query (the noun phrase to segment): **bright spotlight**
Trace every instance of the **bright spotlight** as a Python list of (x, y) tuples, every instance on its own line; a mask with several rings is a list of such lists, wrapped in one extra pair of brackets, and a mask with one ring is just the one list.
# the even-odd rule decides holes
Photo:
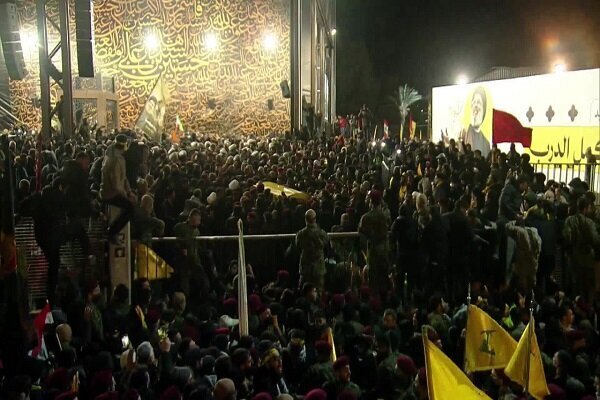
[(567, 69), (567, 67), (565, 63), (563, 62), (556, 62), (553, 67), (553, 71), (556, 73), (561, 73), (566, 71)]
[(334, 27), (331, 31), (331, 35), (334, 36), (336, 35), (337, 31), (336, 27), (335, 29)]
[(468, 82), (468, 77), (464, 74), (459, 74), (456, 80), (456, 84), (461, 85), (467, 84)]
[(151, 32), (147, 32), (144, 38), (144, 45), (149, 52), (154, 52), (160, 49), (160, 40), (156, 32), (149, 31)]
[(267, 33), (263, 38), (263, 43), (262, 43), (265, 50), (269, 51), (273, 51), (277, 48), (278, 44), (278, 40), (274, 33)]
[(387, 145), (386, 144), (385, 142), (381, 142), (380, 146), (382, 147), (380, 148), (383, 148)]
[(22, 30), (20, 33), (22, 48), (24, 53), (28, 53), (36, 51), (38, 47), (38, 38), (35, 32), (28, 31)]
[(371, 145), (374, 147), (376, 146), (377, 142), (376, 141), (372, 141)]
[(396, 154), (400, 155), (401, 154), (401, 150), (399, 149), (397, 149), (396, 152)]
[(205, 48), (209, 51), (214, 51), (218, 49), (219, 45), (219, 40), (216, 34), (214, 33), (207, 33), (204, 38), (204, 44)]

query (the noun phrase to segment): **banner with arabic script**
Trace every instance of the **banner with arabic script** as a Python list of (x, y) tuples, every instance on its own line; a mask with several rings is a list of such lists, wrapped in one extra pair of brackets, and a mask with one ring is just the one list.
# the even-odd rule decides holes
[[(114, 77), (118, 102), (118, 119), (121, 127), (132, 128), (143, 111), (145, 103), (160, 76), (172, 97), (166, 109), (164, 126), (168, 133), (174, 128), (176, 114), (184, 121), (186, 130), (211, 135), (230, 133), (242, 135), (267, 135), (289, 129), (289, 100), (282, 97), (279, 83), (290, 76), (290, 0), (94, 0), (95, 51), (95, 63), (104, 76)], [(32, 91), (39, 85), (38, 52), (36, 46), (25, 46), (24, 53), (28, 75), (24, 81), (10, 81), (10, 94), (14, 114), (35, 130), (41, 126), (41, 112), (31, 112)], [(20, 0), (17, 4), (22, 33), (36, 38), (36, 0)], [(58, 19), (58, 2), (47, 2), (47, 13), (54, 20)], [(59, 31), (50, 28), (48, 35), (49, 43), (56, 43), (59, 39)], [(54, 85), (51, 90), (54, 104), (59, 97)], [(73, 72), (77, 71), (77, 58), (73, 57)], [(75, 37), (75, 24), (71, 24), (71, 37)], [(76, 43), (74, 39), (71, 43), (74, 55)]]
[[(517, 150), (531, 154), (531, 161), (535, 163), (555, 163), (576, 164), (585, 162), (588, 149), (595, 157), (600, 157), (600, 69), (594, 69), (541, 75), (519, 78), (483, 82), (434, 88), (432, 92), (432, 136), (434, 140), (449, 138), (463, 138), (474, 150), (479, 149), (486, 155), (492, 144), (492, 118), (494, 109), (503, 111), (516, 117), (523, 126), (533, 129), (531, 145), (528, 149), (517, 144)], [(497, 146), (505, 151), (511, 145), (508, 143)]]

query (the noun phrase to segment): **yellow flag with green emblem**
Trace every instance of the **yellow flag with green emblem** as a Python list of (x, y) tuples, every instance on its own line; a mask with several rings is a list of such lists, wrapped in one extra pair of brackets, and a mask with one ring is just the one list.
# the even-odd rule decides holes
[(465, 346), (465, 370), (467, 373), (475, 371), (481, 371), (505, 368), (517, 347), (517, 343), (508, 332), (507, 332), (493, 319), (486, 313), (475, 305), (469, 305), (466, 331)]
[[(516, 350), (504, 371), (507, 377), (524, 387), (531, 396), (538, 400), (541, 400), (550, 394), (547, 384), (542, 363), (542, 359), (534, 329), (535, 323), (532, 317), (521, 337), (518, 343)], [(529, 354), (529, 361), (527, 358)]]
[(424, 348), (429, 400), (480, 400), (484, 399), (491, 400), (486, 394), (475, 386), (458, 366), (455, 365), (435, 344), (429, 341), (426, 333), (422, 335)]

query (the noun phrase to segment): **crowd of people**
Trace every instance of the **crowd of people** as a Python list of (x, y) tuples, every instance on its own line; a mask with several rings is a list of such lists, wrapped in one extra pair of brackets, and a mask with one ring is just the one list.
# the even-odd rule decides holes
[[(159, 400), (310, 399), (428, 399), (422, 340), (423, 332), (458, 365), (463, 364), (467, 295), (518, 340), (529, 320), (531, 302), (551, 399), (593, 399), (600, 395), (600, 345), (598, 333), (598, 293), (600, 289), (600, 211), (585, 179), (566, 183), (549, 180), (512, 147), (506, 155), (493, 146), (487, 159), (464, 143), (377, 139), (341, 124), (334, 135), (300, 139), (288, 133), (258, 138), (185, 136), (177, 143), (154, 143), (128, 130), (106, 135), (97, 130), (87, 139), (53, 140), (40, 146), (32, 135), (10, 135), (9, 155), (14, 161), (16, 219), (32, 218), (37, 242), (48, 262), (48, 301), (52, 308), (41, 338), (36, 335), (30, 318), (5, 319), (0, 324), (20, 333), (8, 336), (0, 348), (2, 399), (126, 399)], [(90, 218), (105, 219), (109, 204), (121, 212), (106, 228), (109, 243), (122, 247), (121, 228), (131, 222), (133, 239), (150, 245), (154, 236), (176, 236), (177, 244), (153, 247), (174, 269), (174, 276), (165, 282), (137, 279), (131, 292), (123, 284), (111, 289), (108, 282), (59, 276), (61, 244), (76, 240), (87, 257), (82, 267), (93, 270), (101, 264), (92, 253), (84, 222)], [(201, 235), (236, 235), (238, 219), (243, 221), (245, 235), (297, 233), (273, 271), (247, 266), (248, 335), (239, 335), (236, 247), (224, 258), (216, 258), (210, 247), (193, 239)], [(493, 399), (528, 398), (501, 370), (472, 373), (470, 378)], [(304, 192), (306, 197), (287, 196), (269, 189), (268, 181)], [(270, 242), (260, 242), (252, 250), (269, 254)], [(359, 233), (331, 240), (330, 232)]]

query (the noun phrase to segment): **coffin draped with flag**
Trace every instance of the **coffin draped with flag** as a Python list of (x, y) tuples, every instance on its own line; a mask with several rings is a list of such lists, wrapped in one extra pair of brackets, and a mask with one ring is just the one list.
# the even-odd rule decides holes
[(140, 243), (136, 246), (137, 268), (137, 273), (139, 278), (146, 278), (149, 280), (166, 279), (170, 277), (173, 272), (173, 268), (167, 264), (165, 260), (164, 260), (151, 249), (144, 244)]

